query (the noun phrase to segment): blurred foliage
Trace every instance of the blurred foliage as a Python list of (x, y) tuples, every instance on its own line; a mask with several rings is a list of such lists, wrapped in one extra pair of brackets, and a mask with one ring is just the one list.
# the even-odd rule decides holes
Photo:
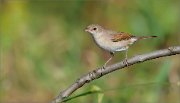
[[(103, 51), (97, 47), (88, 33), (84, 32), (84, 28), (89, 24), (96, 23), (115, 30), (127, 32), (137, 35), (157, 35), (158, 38), (151, 40), (141, 41), (132, 46), (129, 50), (128, 55), (130, 57), (134, 55), (140, 54), (167, 47), (180, 44), (180, 0), (0, 0), (0, 103), (41, 102), (48, 102), (58, 94), (60, 90), (64, 89), (82, 75), (102, 65), (108, 58), (109, 54)], [(93, 82), (78, 90), (75, 94), (81, 93), (91, 90), (92, 86), (95, 85), (99, 87), (102, 91), (107, 89), (116, 88), (111, 91), (103, 92), (103, 98), (99, 100), (92, 95), (86, 96), (69, 101), (71, 103), (77, 103), (81, 102), (92, 103), (97, 103), (97, 101), (104, 103), (180, 103), (180, 89), (178, 84), (180, 83), (180, 56), (178, 55), (146, 62), (129, 67), (130, 69), (125, 69), (115, 72)], [(124, 58), (124, 53), (117, 53), (111, 64), (114, 63)], [(141, 85), (135, 86), (135, 84), (140, 84), (143, 83), (148, 83), (145, 85)], [(148, 84), (155, 81), (155, 85)], [(123, 86), (127, 88), (118, 88)]]

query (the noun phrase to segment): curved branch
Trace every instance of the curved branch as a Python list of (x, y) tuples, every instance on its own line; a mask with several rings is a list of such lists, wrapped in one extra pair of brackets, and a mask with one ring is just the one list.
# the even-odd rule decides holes
[[(90, 82), (103, 76), (116, 70), (123, 69), (121, 68), (127, 67), (126, 63), (123, 62), (125, 61), (120, 61), (122, 62), (119, 62), (115, 64), (109, 66), (105, 68), (99, 68), (90, 72), (85, 75), (84, 75), (78, 79), (77, 80), (77, 81), (70, 86), (68, 88), (61, 92), (60, 93), (52, 102), (52, 103), (56, 103), (63, 102), (64, 99), (68, 97), (74, 92), (85, 84)], [(158, 50), (150, 53), (139, 55), (133, 57), (128, 59), (127, 62), (128, 62), (128, 66), (138, 63), (162, 57), (169, 56), (173, 55), (180, 54), (180, 46), (176, 46), (174, 47), (170, 47), (166, 49)]]

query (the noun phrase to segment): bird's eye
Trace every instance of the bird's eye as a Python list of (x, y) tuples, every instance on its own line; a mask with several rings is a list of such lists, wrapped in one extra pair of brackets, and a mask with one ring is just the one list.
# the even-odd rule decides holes
[(97, 30), (97, 28), (93, 28), (93, 30)]

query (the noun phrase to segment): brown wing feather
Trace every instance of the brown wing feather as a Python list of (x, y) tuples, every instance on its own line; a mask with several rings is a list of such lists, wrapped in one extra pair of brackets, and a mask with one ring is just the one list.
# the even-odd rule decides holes
[(117, 34), (115, 34), (113, 35), (112, 40), (114, 42), (122, 41), (123, 40), (127, 40), (133, 37), (134, 37), (134, 36), (128, 33), (121, 32)]

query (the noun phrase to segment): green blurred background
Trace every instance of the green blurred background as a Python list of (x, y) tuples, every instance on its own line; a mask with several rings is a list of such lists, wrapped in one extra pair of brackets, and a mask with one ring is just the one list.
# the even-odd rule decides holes
[[(146, 40), (138, 42), (129, 49), (128, 56), (131, 57), (135, 55), (146, 53), (159, 49), (165, 48), (169, 46), (180, 45), (180, 0), (0, 0), (0, 103), (45, 103), (50, 101), (62, 90), (66, 88), (82, 75), (98, 67), (102, 66), (105, 61), (110, 57), (109, 53), (103, 51), (97, 47), (88, 33), (84, 32), (85, 27), (90, 24), (95, 23), (114, 30), (128, 32), (137, 35), (158, 35), (157, 39)], [(112, 73), (92, 82), (75, 92), (74, 95), (92, 90), (95, 85), (103, 91), (101, 99), (96, 94), (85, 96), (70, 101), (67, 103), (98, 103), (98, 99), (100, 103), (180, 103), (180, 55), (175, 55), (177, 56), (166, 57), (138, 64), (128, 67), (130, 69), (124, 69)], [(124, 58), (124, 52), (115, 53), (115, 57), (110, 64), (120, 61)]]

